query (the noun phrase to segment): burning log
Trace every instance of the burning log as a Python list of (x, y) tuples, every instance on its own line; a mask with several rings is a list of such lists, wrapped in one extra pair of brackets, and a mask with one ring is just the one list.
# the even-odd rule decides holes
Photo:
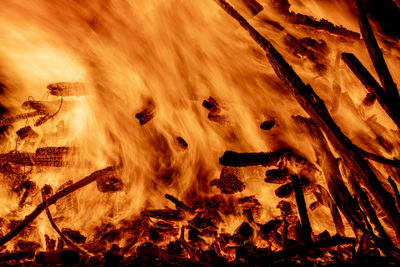
[(95, 181), (101, 177), (108, 175), (112, 175), (118, 167), (107, 167), (107, 168), (97, 171), (88, 176), (69, 186), (53, 195), (46, 200), (46, 203), (43, 202), (36, 207), (35, 210), (25, 217), (25, 219), (19, 223), (16, 227), (6, 234), (0, 238), (0, 247), (12, 239), (27, 226), (49, 206), (56, 203), (56, 201), (64, 197), (85, 186)]
[(18, 121), (26, 119), (33, 117), (44, 115), (48, 114), (47, 113), (43, 111), (34, 111), (32, 112), (20, 114), (19, 115), (4, 119), (0, 120), (0, 127), (10, 125)]
[(139, 121), (140, 125), (143, 125), (150, 121), (154, 117), (154, 113), (150, 110), (145, 109), (145, 110), (142, 111), (136, 114), (135, 116)]
[(348, 53), (342, 53), (342, 59), (362, 83), (371, 94), (375, 95), (379, 103), (386, 112), (397, 126), (400, 129), (400, 102), (398, 98), (393, 97), (384, 90), (375, 79), (356, 57), (352, 54)]
[(56, 265), (60, 264), (65, 265), (75, 265), (79, 264), (80, 260), (80, 257), (78, 251), (68, 249), (64, 249), (62, 250), (58, 250), (47, 252), (39, 252), (36, 256), (34, 261), (38, 264), (43, 264)]
[(66, 146), (62, 146), (60, 147), (45, 147), (37, 148), (35, 152), (36, 154), (41, 155), (52, 155), (56, 156), (56, 155), (60, 156), (61, 155), (66, 154), (72, 151), (72, 148)]
[(266, 175), (265, 182), (268, 183), (281, 184), (286, 183), (289, 181), (290, 175), (289, 170), (286, 168), (282, 169), (274, 169), (268, 170), (266, 171)]
[(303, 240), (308, 243), (309, 242), (311, 242), (311, 235), (312, 231), (307, 211), (307, 207), (305, 201), (304, 196), (299, 177), (297, 175), (293, 175), (291, 176), (292, 180), (292, 184), (291, 182), (295, 195), (296, 199), (301, 221), (302, 233)]
[(75, 243), (80, 244), (85, 242), (86, 241), (86, 237), (84, 236), (78, 231), (67, 228), (63, 228), (61, 232), (70, 239), (74, 241)]
[(373, 63), (382, 85), (388, 97), (392, 97), (399, 102), (399, 93), (396, 85), (393, 80), (378, 44), (367, 17), (366, 12), (360, 0), (355, 0), (356, 5), (357, 17), (360, 27), (361, 32), (363, 39)]
[(63, 161), (63, 157), (61, 156), (55, 155), (57, 156), (49, 155), (44, 155), (33, 153), (28, 153), (26, 152), (22, 153), (18, 152), (12, 153), (13, 152), (5, 154), (0, 154), (0, 162), (7, 162), (19, 165), (32, 166), (37, 166), (58, 167), (62, 167), (66, 166), (67, 163)]
[(217, 122), (219, 122), (223, 121), (223, 117), (220, 115), (221, 111), (221, 107), (220, 109), (218, 102), (215, 99), (210, 96), (208, 99), (203, 101), (203, 107), (204, 107), (210, 111), (208, 115), (209, 120)]
[(193, 212), (191, 208), (190, 208), (184, 203), (173, 196), (168, 194), (165, 194), (165, 198), (169, 200), (175, 204), (176, 209), (185, 210), (183, 211)]
[(28, 250), (26, 251), (21, 251), (9, 253), (0, 253), (0, 263), (3, 263), (9, 261), (18, 261), (28, 259), (33, 259), (35, 255), (35, 251), (33, 250)]
[(342, 26), (338, 26), (324, 19), (318, 20), (314, 17), (296, 13), (289, 11), (290, 5), (289, 0), (272, 0), (274, 6), (279, 12), (285, 16), (290, 23), (297, 24), (314, 28), (318, 30), (324, 30), (333, 34), (344, 36), (348, 38), (356, 39), (360, 39), (360, 35), (357, 33), (347, 29)]
[(182, 210), (162, 209), (158, 209), (160, 210), (146, 210), (142, 212), (142, 215), (148, 217), (160, 219), (168, 221), (180, 221), (184, 219), (184, 212), (182, 212)]
[(220, 189), (222, 193), (227, 194), (231, 194), (242, 191), (246, 188), (245, 187), (244, 183), (240, 180), (239, 181), (240, 175), (240, 170), (229, 167), (224, 167), (221, 172), (220, 178), (212, 180), (210, 183), (211, 186), (216, 186)]
[(48, 84), (47, 89), (48, 89), (50, 94), (56, 96), (78, 96), (87, 95), (87, 91), (84, 86), (83, 83), (75, 82), (60, 82), (58, 83)]
[[(390, 221), (395, 222), (400, 221), (400, 214), (396, 206), (395, 201), (391, 193), (386, 190), (368, 163), (362, 156), (348, 137), (344, 135), (340, 128), (335, 123), (329, 113), (323, 101), (314, 91), (310, 85), (305, 85), (301, 79), (268, 40), (267, 40), (258, 32), (231, 6), (224, 0), (216, 0), (221, 7), (230, 15), (240, 23), (242, 27), (248, 31), (253, 39), (263, 48), (274, 70), (279, 78), (292, 93), (295, 98), (312, 119), (326, 134), (333, 146), (343, 158), (347, 166), (350, 170), (367, 188), (373, 195), (388, 217)], [(395, 224), (394, 229), (398, 238), (400, 238), (400, 224)]]
[(31, 126), (27, 126), (18, 130), (16, 133), (21, 141), (29, 137), (31, 139), (33, 139), (39, 136), (38, 135), (35, 131), (32, 130)]
[(267, 120), (267, 121), (262, 122), (260, 126), (261, 129), (264, 130), (268, 130), (273, 129), (271, 128), (275, 125), (275, 121), (271, 120)]

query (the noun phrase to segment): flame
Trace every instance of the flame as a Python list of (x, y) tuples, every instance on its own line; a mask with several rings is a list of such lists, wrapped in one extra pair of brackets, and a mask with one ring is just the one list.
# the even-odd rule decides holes
[[(2, 64), (1, 73), (7, 86), (0, 101), (12, 114), (20, 110), (21, 103), (29, 99), (37, 101), (53, 101), (60, 111), (46, 123), (33, 129), (40, 136), (33, 141), (20, 141), (14, 131), (35, 122), (32, 118), (16, 123), (8, 129), (2, 142), (3, 154), (13, 150), (33, 152), (39, 147), (52, 146), (69, 146), (77, 149), (68, 159), (70, 165), (66, 168), (30, 168), (29, 178), (41, 189), (47, 183), (55, 190), (71, 180), (75, 181), (105, 166), (122, 164), (120, 175), (124, 185), (121, 191), (103, 194), (92, 184), (78, 191), (50, 209), (60, 227), (77, 229), (90, 239), (95, 237), (95, 228), (102, 224), (121, 225), (123, 221), (136, 219), (143, 210), (173, 207), (163, 195), (167, 193), (173, 195), (190, 206), (201, 200), (221, 193), (218, 188), (209, 186), (211, 181), (219, 176), (222, 168), (217, 161), (225, 150), (241, 151), (270, 151), (282, 148), (292, 148), (318, 166), (311, 141), (298, 131), (290, 115), (307, 115), (278, 80), (261, 51), (243, 31), (211, 1), (152, 0), (144, 1), (44, 1), (24, 2), (4, 0), (0, 12), (0, 52)], [(269, 1), (259, 1), (265, 8), (256, 16), (246, 15), (252, 24), (264, 35), (268, 37), (304, 80), (311, 85), (325, 102), (333, 118), (347, 136), (357, 145), (377, 154), (393, 157), (399, 154), (399, 137), (395, 126), (379, 105), (363, 106), (362, 101), (367, 91), (340, 59), (340, 52), (353, 52), (369, 70), (374, 70), (362, 40), (351, 40), (304, 26), (294, 26), (277, 13)], [(276, 207), (280, 199), (273, 193), (277, 187), (264, 182), (265, 167), (248, 167), (240, 170), (246, 189), (231, 196), (223, 194), (224, 204), (252, 194), (262, 205), (256, 220), (263, 223), (281, 214)], [(322, 18), (357, 32), (358, 24), (350, 8), (341, 1), (292, 1), (291, 11)], [(0, 215), (8, 222), (22, 218), (42, 201), (40, 194), (31, 195), (23, 208), (18, 208), (19, 197), (8, 185), (0, 188)], [(318, 41), (323, 40), (328, 48), (315, 59), (325, 66), (325, 72), (317, 71), (313, 62), (304, 55), (294, 54), (285, 43), (288, 33), (298, 39), (310, 37)], [(47, 84), (63, 81), (83, 83), (85, 94), (81, 96), (56, 96), (48, 94)], [(327, 229), (332, 233), (336, 232), (327, 207), (310, 212), (313, 231), (319, 233)], [(242, 213), (227, 206), (219, 227), (220, 232), (234, 233), (245, 219)], [(400, 77), (396, 64), (399, 57), (399, 43), (393, 40), (393, 46), (383, 41), (387, 36), (378, 35), (378, 41), (382, 47), (393, 77)], [(35, 223), (37, 235), (45, 248), (44, 234), (57, 238), (46, 217), (41, 215)], [(211, 95), (220, 105), (221, 112), (214, 121), (207, 118), (209, 111), (201, 105)], [(153, 118), (141, 126), (134, 115), (146, 109), (153, 114)], [(270, 131), (263, 131), (258, 127), (264, 120), (274, 120), (275, 124)], [(382, 138), (394, 146), (390, 151), (377, 143), (377, 138)], [(322, 172), (319, 168), (315, 180), (326, 187)], [(182, 148), (177, 141), (178, 136), (187, 142), (187, 148)], [(386, 175), (389, 171), (376, 163), (376, 168)], [(282, 28), (266, 23), (267, 19), (279, 23)], [(315, 198), (308, 193), (306, 201), (310, 204)], [(267, 245), (261, 239), (255, 242), (262, 247)], [(243, 11), (237, 0), (231, 2)], [(353, 234), (346, 224), (346, 233)], [(3, 232), (8, 231), (3, 223)], [(1, 181), (6, 185), (11, 181)]]

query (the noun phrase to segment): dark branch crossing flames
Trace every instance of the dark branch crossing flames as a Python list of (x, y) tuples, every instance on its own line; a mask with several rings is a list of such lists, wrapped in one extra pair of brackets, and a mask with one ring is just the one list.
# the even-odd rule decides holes
[[(400, 163), (398, 159), (400, 152), (400, 99), (396, 83), (399, 77), (400, 42), (369, 14), (372, 0), (301, 1), (295, 0), (222, 0), (196, 1), (166, 0), (35, 1), (31, 3), (5, 0), (0, 11), (0, 140), (1, 144), (0, 159), (0, 265), (10, 266), (31, 265), (124, 266), (139, 265), (208, 266), (235, 265), (252, 266), (275, 265), (375, 264), (400, 265)], [(385, 4), (400, 13), (399, 1), (387, 0)]]

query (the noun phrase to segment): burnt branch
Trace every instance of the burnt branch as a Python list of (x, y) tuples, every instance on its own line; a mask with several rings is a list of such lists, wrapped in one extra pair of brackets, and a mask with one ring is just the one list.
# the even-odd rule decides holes
[(356, 76), (362, 83), (368, 91), (376, 96), (379, 103), (386, 112), (397, 126), (400, 129), (400, 101), (396, 98), (392, 97), (388, 94), (385, 91), (370, 73), (355, 56), (354, 54), (348, 53), (342, 53), (342, 59)]
[(44, 115), (47, 115), (47, 112), (43, 111), (32, 111), (34, 112), (30, 112), (21, 114), (11, 117), (0, 120), (0, 127), (10, 125), (18, 121), (26, 119), (33, 117)]
[[(314, 122), (324, 131), (332, 145), (341, 156), (350, 170), (359, 181), (364, 184), (373, 195), (391, 222), (400, 222), (400, 214), (396, 206), (395, 200), (391, 193), (387, 191), (374, 172), (371, 167), (351, 141), (341, 130), (334, 121), (323, 101), (315, 92), (310, 85), (306, 85), (288, 63), (284, 59), (280, 53), (273, 47), (271, 43), (267, 40), (246, 21), (233, 7), (223, 0), (216, 0), (219, 5), (230, 15), (239, 22), (242, 27), (249, 32), (250, 36), (263, 48), (272, 67), (279, 78), (285, 85), (303, 108), (311, 117)], [(394, 223), (394, 229), (398, 238), (400, 238), (400, 224)]]
[(0, 247), (6, 243), (12, 239), (34, 220), (37, 217), (49, 206), (54, 204), (60, 199), (93, 182), (100, 178), (105, 176), (114, 175), (115, 171), (119, 167), (107, 167), (107, 168), (97, 171), (88, 176), (69, 186), (60, 191), (48, 198), (46, 203), (42, 202), (29, 214), (13, 229), (9, 232), (0, 238)]
[(312, 231), (307, 211), (307, 207), (305, 201), (303, 191), (301, 187), (300, 180), (298, 176), (297, 175), (293, 175), (291, 176), (292, 180), (292, 184), (291, 182), (294, 191), (298, 209), (301, 221), (303, 239), (306, 243), (311, 242), (311, 235)]
[(356, 0), (356, 4), (357, 18), (359, 23), (362, 36), (376, 71), (378, 75), (382, 85), (387, 95), (395, 98), (399, 101), (399, 93), (390, 73), (384, 58), (381, 50), (378, 44), (370, 24), (368, 20), (366, 12), (360, 0)]

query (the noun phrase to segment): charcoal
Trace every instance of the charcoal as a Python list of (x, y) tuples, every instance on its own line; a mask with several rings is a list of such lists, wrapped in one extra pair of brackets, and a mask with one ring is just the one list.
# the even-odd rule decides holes
[(108, 192), (112, 192), (121, 191), (123, 187), (123, 183), (121, 179), (119, 177), (113, 176), (103, 176), (105, 177), (101, 177), (96, 181), (97, 183), (97, 187), (99, 191), (104, 193)]
[(19, 240), (15, 245), (15, 249), (18, 250), (16, 249), (23, 251), (34, 251), (40, 248), (40, 244), (36, 242), (31, 241), (27, 241)]
[(363, 100), (363, 102), (362, 100), (363, 105), (368, 106), (372, 106), (375, 102), (377, 98), (375, 94), (370, 92), (371, 93), (367, 93), (367, 94)]
[(274, 219), (269, 221), (268, 222), (260, 227), (260, 234), (263, 239), (266, 240), (271, 236), (272, 232), (276, 231), (282, 224), (283, 221), (278, 219)]
[(319, 201), (316, 201), (312, 202), (309, 206), (310, 210), (314, 211), (315, 210), (322, 205), (321, 204)]
[(282, 200), (278, 203), (277, 208), (281, 210), (282, 217), (283, 216), (292, 216), (294, 213), (293, 208), (294, 210), (294, 205), (290, 202)]
[(150, 242), (146, 242), (146, 243), (141, 244), (137, 249), (136, 251), (138, 259), (143, 261), (144, 262), (153, 262), (157, 260), (160, 256), (160, 250), (158, 246)]
[(265, 182), (269, 183), (282, 184), (287, 183), (289, 180), (290, 174), (288, 169), (286, 168), (282, 169), (274, 169), (268, 170), (266, 171), (266, 175)]
[(75, 242), (75, 243), (80, 244), (85, 242), (86, 241), (86, 237), (84, 236), (78, 231), (67, 228), (63, 228), (61, 232), (66, 236)]
[(52, 239), (46, 234), (45, 234), (46, 250), (49, 251), (54, 251), (56, 246), (56, 240)]
[(277, 188), (275, 191), (276, 196), (280, 198), (286, 198), (290, 197), (293, 191), (293, 189), (291, 183), (287, 183)]
[(237, 243), (242, 243), (245, 241), (250, 239), (253, 234), (253, 229), (248, 222), (243, 222), (238, 229), (234, 235), (233, 234), (232, 240)]
[(121, 249), (115, 244), (113, 244), (111, 248), (106, 252), (104, 254), (105, 266), (119, 266), (121, 261), (125, 258), (121, 252)]
[(216, 100), (210, 96), (207, 100), (204, 100), (202, 105), (207, 109), (211, 111), (211, 112), (218, 113), (220, 112), (220, 109), (218, 104)]
[(145, 109), (135, 115), (135, 116), (139, 121), (140, 125), (143, 125), (150, 121), (154, 117), (154, 113), (150, 110)]
[(222, 193), (227, 194), (231, 194), (242, 191), (246, 188), (245, 187), (244, 183), (240, 180), (238, 179), (240, 175), (240, 171), (236, 169), (228, 167), (224, 167), (221, 172), (220, 179), (215, 179), (210, 182), (211, 187), (212, 186), (216, 186), (220, 189)]
[(315, 240), (318, 241), (326, 240), (330, 238), (331, 237), (330, 233), (326, 230), (324, 231), (316, 236), (315, 235)]
[(181, 137), (176, 137), (176, 141), (178, 145), (181, 149), (185, 149), (184, 150), (188, 148), (188, 145), (186, 141)]
[(18, 136), (20, 140), (24, 140), (24, 139), (28, 138), (32, 139), (38, 137), (38, 134), (30, 127), (32, 126), (27, 126), (18, 130), (16, 133)]
[(36, 256), (34, 261), (38, 264), (57, 265), (55, 264), (70, 265), (75, 265), (79, 264), (80, 260), (79, 252), (74, 250), (67, 249), (63, 249), (61, 250), (57, 250), (49, 252), (39, 252)]
[(267, 120), (269, 121), (265, 121), (261, 123), (260, 128), (263, 130), (268, 130), (272, 129), (272, 128), (275, 124), (276, 123), (272, 120)]

